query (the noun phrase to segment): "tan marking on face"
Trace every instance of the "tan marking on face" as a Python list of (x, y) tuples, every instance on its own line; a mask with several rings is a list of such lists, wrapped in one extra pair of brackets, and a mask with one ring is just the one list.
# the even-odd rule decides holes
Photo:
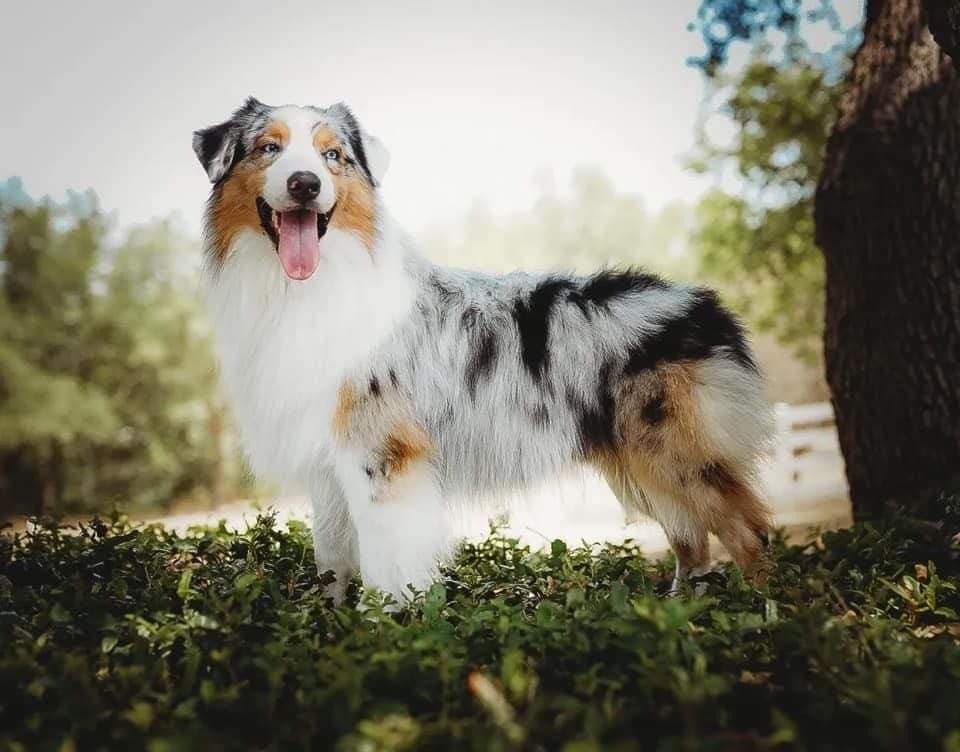
[(214, 246), (218, 262), (223, 262), (237, 235), (244, 229), (262, 230), (255, 200), (262, 194), (266, 178), (265, 171), (271, 161), (257, 150), (267, 143), (276, 143), (284, 147), (289, 141), (290, 133), (288, 126), (280, 121), (271, 121), (255, 141), (254, 151), (237, 164), (221, 185), (211, 212), (211, 221), (214, 232)]
[(282, 121), (271, 121), (257, 138), (255, 142), (255, 148), (259, 148), (268, 143), (276, 143), (285, 148), (289, 144), (290, 138), (290, 131), (288, 126)]
[(265, 181), (265, 165), (258, 161), (247, 159), (238, 164), (220, 186), (211, 209), (210, 220), (214, 235), (213, 242), (217, 260), (224, 261), (235, 238), (243, 229), (261, 230), (260, 220), (256, 206), (256, 198), (261, 195)]
[(333, 178), (336, 191), (337, 201), (336, 207), (329, 226), (357, 234), (368, 250), (373, 250), (376, 238), (376, 213), (373, 189), (362, 175), (359, 167), (346, 164), (344, 160), (342, 143), (330, 128), (322, 127), (315, 132), (313, 140), (314, 147), (321, 156), (330, 149), (336, 149), (341, 153), (340, 159), (335, 162), (325, 160)]

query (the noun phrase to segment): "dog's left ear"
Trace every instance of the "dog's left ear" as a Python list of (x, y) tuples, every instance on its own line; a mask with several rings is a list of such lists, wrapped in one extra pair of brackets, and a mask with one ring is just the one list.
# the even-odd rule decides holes
[(363, 131), (362, 138), (368, 165), (368, 169), (375, 186), (379, 186), (390, 162), (390, 153), (379, 139)]

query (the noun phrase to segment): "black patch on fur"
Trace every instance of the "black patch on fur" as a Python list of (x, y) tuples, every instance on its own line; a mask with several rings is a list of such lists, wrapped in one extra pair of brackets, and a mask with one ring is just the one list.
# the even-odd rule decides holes
[(690, 308), (673, 318), (666, 321), (656, 333), (631, 347), (624, 372), (629, 375), (652, 369), (662, 362), (674, 362), (686, 360), (704, 360), (719, 351), (725, 351), (744, 368), (757, 372), (757, 366), (749, 349), (743, 329), (736, 317), (722, 306), (714, 291), (702, 288), (695, 291), (693, 304)]
[(667, 411), (665, 403), (665, 395), (662, 390), (647, 402), (641, 410), (641, 417), (643, 421), (651, 425), (657, 425), (664, 421)]
[(550, 318), (557, 300), (563, 293), (575, 289), (573, 284), (568, 280), (557, 278), (547, 278), (537, 284), (526, 300), (519, 298), (514, 303), (513, 316), (519, 332), (522, 360), (535, 382), (539, 383), (549, 366), (549, 340)]
[(535, 406), (530, 413), (530, 419), (535, 426), (539, 428), (545, 428), (549, 425), (550, 419), (549, 410), (545, 404), (542, 403)]
[(475, 314), (470, 320), (469, 327), (465, 324), (471, 333), (471, 355), (466, 366), (466, 382), (471, 398), (475, 398), (480, 380), (489, 378), (494, 368), (498, 356), (499, 348), (496, 330), (485, 325), (475, 309), (467, 309), (474, 310)]
[(242, 135), (252, 128), (264, 117), (270, 108), (252, 97), (248, 97), (244, 104), (234, 112), (230, 119), (224, 122), (195, 132), (199, 139), (196, 149), (197, 157), (208, 174), (210, 165), (218, 155), (228, 149), (231, 150), (229, 163), (217, 182), (218, 185), (229, 176), (234, 168), (248, 153), (243, 143)]
[(360, 168), (363, 174), (370, 184), (376, 187), (376, 183), (370, 171), (367, 157), (363, 143), (362, 132), (358, 120), (349, 107), (341, 102), (332, 107), (343, 121), (346, 133), (354, 158), (353, 162)]
[(429, 276), (429, 283), (434, 289), (438, 295), (441, 301), (445, 305), (449, 305), (458, 297), (458, 292), (449, 287), (435, 275)]
[(439, 318), (439, 324), (441, 328), (445, 326), (451, 309), (457, 304), (462, 297), (462, 293), (449, 287), (440, 279), (435, 275), (431, 275), (428, 279), (428, 283), (435, 292), (438, 298)]
[(369, 166), (362, 139), (360, 135), (356, 130), (350, 133), (350, 143), (358, 165), (361, 169), (371, 184), (375, 185)]
[(196, 132), (200, 137), (200, 152), (198, 156), (204, 169), (208, 170), (211, 163), (218, 154), (226, 139), (232, 135), (232, 131), (237, 126), (230, 120)]
[(647, 290), (656, 289), (664, 290), (668, 288), (668, 284), (663, 280), (655, 275), (631, 270), (606, 270), (595, 274), (589, 278), (580, 289), (579, 294), (582, 298), (596, 305), (605, 306), (611, 299), (631, 293), (639, 293)]
[(396, 373), (394, 369), (390, 367), (389, 372), (389, 378), (392, 386), (395, 389), (399, 387), (399, 381)]
[(479, 309), (472, 305), (466, 308), (462, 313), (460, 322), (461, 326), (465, 331), (469, 332), (476, 326), (481, 314)]
[(370, 392), (373, 397), (378, 398), (381, 393), (381, 389), (380, 384), (378, 379), (375, 375), (370, 378), (369, 386)]
[(331, 219), (338, 205), (336, 200), (330, 210), (326, 213), (318, 212), (317, 216), (318, 238), (323, 238), (327, 231)]
[(615, 401), (611, 381), (612, 364), (608, 361), (600, 369), (598, 375), (598, 388), (595, 405), (589, 405), (569, 391), (566, 400), (577, 417), (581, 450), (585, 456), (611, 448), (615, 441)]
[(258, 196), (255, 201), (261, 227), (271, 240), (275, 248), (278, 250), (279, 240), (277, 231), (272, 222), (273, 211), (264, 199)]
[[(222, 150), (231, 149), (229, 164), (215, 184), (221, 184), (231, 173), (236, 165), (247, 155), (247, 151), (240, 139), (240, 127), (233, 119), (225, 122), (196, 132), (200, 137), (200, 148), (197, 155), (204, 169), (208, 171), (212, 162), (219, 157)], [(229, 140), (233, 140), (232, 145), (225, 143)]]
[(713, 461), (707, 463), (700, 468), (700, 479), (706, 485), (711, 487), (724, 494), (733, 493), (739, 491), (741, 486), (740, 482), (735, 478), (725, 465), (717, 461)]

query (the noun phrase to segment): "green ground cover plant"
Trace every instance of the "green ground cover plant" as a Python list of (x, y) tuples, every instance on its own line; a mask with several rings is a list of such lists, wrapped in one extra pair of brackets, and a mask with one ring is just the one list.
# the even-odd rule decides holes
[(355, 587), (348, 605), (333, 609), (322, 596), (306, 527), (296, 522), (283, 531), (268, 514), (243, 533), (200, 528), (182, 536), (158, 527), (132, 527), (119, 516), (68, 530), (50, 521), (25, 533), (0, 535), (0, 750), (150, 749), (530, 750), (960, 750), (960, 494), (942, 494), (930, 500), (932, 522), (899, 515), (816, 537), (809, 545), (774, 544), (772, 571), (763, 585), (751, 584), (729, 565), (701, 593), (668, 599), (657, 593), (672, 563), (647, 561), (631, 545), (568, 549), (561, 541), (538, 553), (500, 535), (465, 547), (443, 578), (408, 609), (389, 614), (376, 602), (357, 610)]

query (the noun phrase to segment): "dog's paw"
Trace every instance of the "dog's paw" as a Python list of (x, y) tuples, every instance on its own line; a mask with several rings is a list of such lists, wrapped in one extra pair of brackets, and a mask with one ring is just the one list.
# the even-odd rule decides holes
[(708, 569), (708, 570), (682, 578), (673, 577), (668, 586), (664, 586), (661, 594), (665, 597), (679, 597), (685, 594), (691, 594), (696, 597), (704, 597), (712, 586), (720, 587), (724, 586), (728, 577), (722, 569)]
[(345, 602), (347, 590), (350, 583), (350, 576), (349, 572), (337, 572), (333, 570), (327, 569), (318, 572), (324, 596), (330, 600), (335, 607), (341, 605)]

